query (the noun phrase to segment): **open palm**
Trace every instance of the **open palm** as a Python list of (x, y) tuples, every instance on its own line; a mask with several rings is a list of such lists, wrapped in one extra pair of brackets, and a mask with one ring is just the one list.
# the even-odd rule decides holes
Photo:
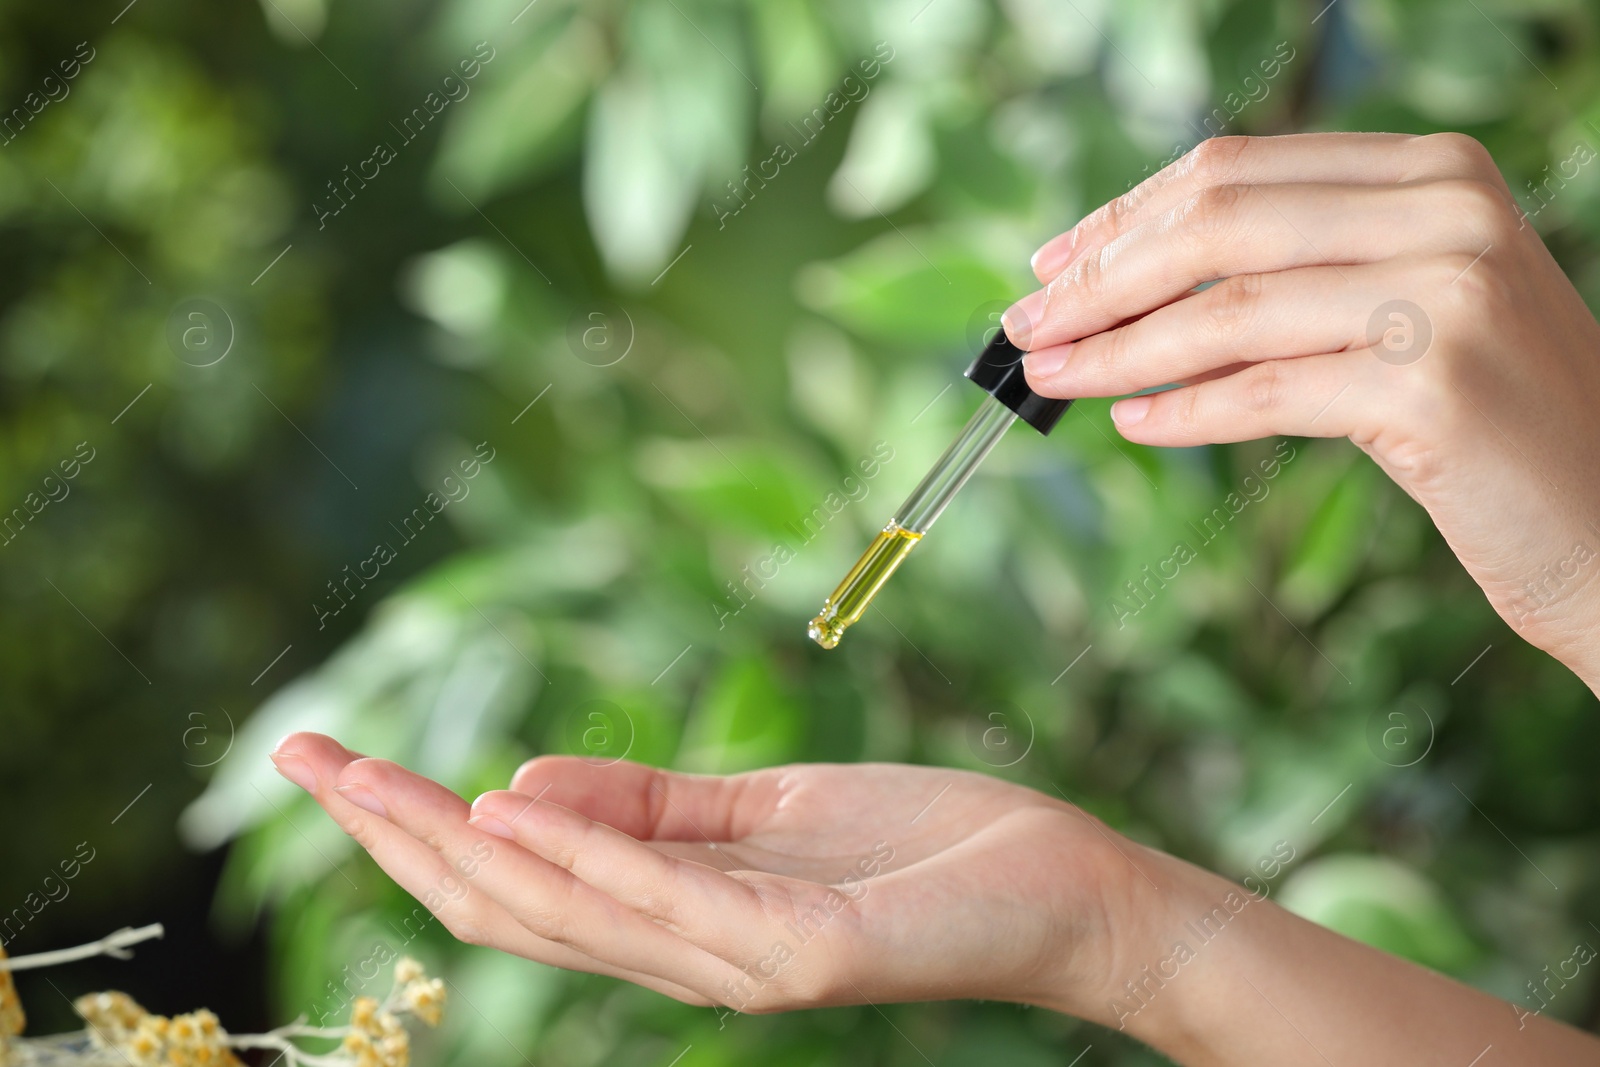
[(981, 997), (1070, 1007), (1088, 1002), (1113, 963), (1110, 932), (1160, 902), (1158, 857), (1123, 841), (1064, 801), (974, 773), (895, 765), (794, 765), (727, 777), (684, 775), (626, 762), (601, 764), (574, 757), (541, 757), (522, 766), (508, 790), (486, 793), (471, 805), (443, 787), (388, 761), (362, 758), (320, 734), (287, 737), (273, 757), (285, 774), (310, 789), (329, 814), (458, 937), (563, 967), (622, 977), (685, 1001), (756, 1012), (846, 1003)]

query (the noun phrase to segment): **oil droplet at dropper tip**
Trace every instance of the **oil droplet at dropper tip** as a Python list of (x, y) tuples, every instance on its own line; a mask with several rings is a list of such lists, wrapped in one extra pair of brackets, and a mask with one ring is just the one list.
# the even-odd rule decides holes
[(824, 613), (811, 620), (808, 626), (808, 637), (824, 649), (831, 649), (836, 648), (842, 636), (842, 628), (835, 628), (835, 619)]

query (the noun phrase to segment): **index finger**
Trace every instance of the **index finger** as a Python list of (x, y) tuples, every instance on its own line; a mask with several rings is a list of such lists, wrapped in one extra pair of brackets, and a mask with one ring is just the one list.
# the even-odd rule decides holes
[(1399, 259), (1464, 253), (1469, 257), (1510, 238), (1514, 217), (1503, 191), (1487, 182), (1460, 178), (1398, 185), (1329, 186), (1304, 182), (1264, 186), (1218, 186), (1205, 189), (1163, 216), (1138, 227), (1093, 254), (1080, 258), (1045, 288), (1023, 298), (1001, 317), (1012, 342), (1030, 351), (1085, 338), (1139, 312), (1160, 306), (1198, 285), (1242, 274), (1256, 275), (1314, 266), (1342, 267)]
[(730, 842), (749, 836), (775, 804), (781, 767), (731, 776), (699, 775), (664, 770), (629, 761), (601, 763), (579, 756), (545, 755), (525, 762), (512, 777), (511, 790), (571, 809), (640, 840)]
[(1085, 252), (1105, 246), (1138, 225), (1158, 217), (1204, 189), (1224, 185), (1260, 185), (1294, 183), (1389, 184), (1456, 175), (1503, 182), (1487, 151), (1469, 136), (1451, 133), (1417, 136), (1405, 134), (1336, 132), (1295, 134), (1269, 137), (1228, 136), (1208, 138), (1171, 164), (1083, 218), (1075, 227), (1043, 244), (1030, 263), (1040, 283), (1048, 283)]

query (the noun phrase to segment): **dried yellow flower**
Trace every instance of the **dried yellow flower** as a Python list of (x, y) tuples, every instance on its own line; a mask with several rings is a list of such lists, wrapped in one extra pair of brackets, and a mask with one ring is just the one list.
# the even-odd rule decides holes
[(203, 1008), (193, 1012), (173, 1017), (168, 1038), (175, 1050), (184, 1053), (184, 1063), (199, 1065), (231, 1065), (240, 1063), (226, 1044), (227, 1034), (221, 1027), (214, 1013)]
[(379, 1004), (376, 998), (369, 996), (357, 996), (352, 1003), (351, 1025), (360, 1030), (368, 1031), (372, 1028)]
[(161, 1046), (160, 1040), (147, 1032), (141, 1031), (133, 1036), (125, 1045), (126, 1049), (136, 1061), (148, 1060), (156, 1056)]
[[(342, 1048), (353, 1056), (354, 1067), (409, 1067), (409, 1036), (402, 1027), (394, 1034), (391, 1025), (396, 1022), (390, 1013), (378, 1013), (369, 1020), (373, 1024), (370, 1028), (352, 1029), (343, 1039)], [(378, 1036), (380, 1031), (385, 1035)]]
[[(391, 1011), (382, 1010), (382, 1005), (373, 997), (358, 997), (352, 1003), (351, 1030), (343, 1042), (344, 1050), (353, 1056), (353, 1067), (410, 1067), (410, 1036), (401, 1020)], [(443, 982), (426, 979), (420, 965), (413, 960), (402, 960), (396, 967), (397, 984), (401, 986), (398, 998), (407, 1008), (431, 1024), (438, 1022), (443, 998)], [(407, 975), (407, 982), (398, 983), (400, 975)]]
[[(20, 1035), (25, 1027), (25, 1016), (9, 970), (0, 970), (0, 1064), (4, 1063), (6, 1054), (3, 1050), (8, 1043), (5, 1039), (12, 1036)], [(7, 958), (4, 949), (0, 946), (0, 959)]]
[(81, 996), (73, 1002), (74, 1009), (87, 1022), (91, 1042), (96, 1048), (113, 1049), (126, 1043), (148, 1014), (145, 1009), (126, 994), (118, 992), (103, 992)]
[[(359, 997), (352, 1002), (350, 1026), (333, 1031), (309, 1030), (297, 1022), (262, 1034), (230, 1036), (213, 1012), (203, 1009), (169, 1017), (150, 1012), (125, 993), (110, 991), (80, 996), (72, 1005), (86, 1023), (85, 1032), (91, 1051), (81, 1053), (82, 1062), (109, 1063), (129, 1067), (245, 1067), (233, 1049), (277, 1049), (290, 1063), (317, 1064), (321, 1067), (410, 1067), (410, 1037), (403, 1016), (414, 1015), (430, 1026), (439, 1025), (446, 996), (444, 981), (427, 977), (421, 963), (407, 957), (396, 962), (394, 987), (387, 998)], [(25, 1020), (8, 970), (0, 970), (0, 1067), (25, 1067), (40, 1062), (41, 1054), (54, 1063), (55, 1051), (64, 1037), (73, 1048), (71, 1062), (80, 1062), (81, 1038), (77, 1034), (41, 1039), (39, 1044), (20, 1036)], [(124, 929), (89, 947), (112, 953), (131, 942), (161, 935), (159, 924), (138, 930)], [(343, 1034), (338, 1052), (315, 1055), (293, 1043), (296, 1037)], [(26, 957), (31, 964), (44, 962), (43, 957)]]
[(150, 1013), (124, 993), (105, 992), (79, 997), (73, 1005), (87, 1023), (91, 1042), (95, 1047), (120, 1052), (133, 1067), (244, 1067), (227, 1045), (227, 1035), (212, 1012), (203, 1009), (171, 1018)]
[(403, 990), (404, 1001), (410, 1011), (429, 1026), (437, 1026), (442, 1016), (442, 1008), (446, 998), (444, 983), (440, 978), (429, 979), (419, 979), (408, 983)]
[(380, 1060), (384, 1067), (409, 1067), (409, 1033), (402, 1028), (398, 1032), (383, 1039), (378, 1046)]

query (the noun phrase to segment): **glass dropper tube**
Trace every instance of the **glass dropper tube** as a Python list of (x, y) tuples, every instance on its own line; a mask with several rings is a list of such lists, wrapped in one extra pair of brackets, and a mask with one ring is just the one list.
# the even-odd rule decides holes
[(830, 596), (808, 627), (808, 635), (825, 649), (837, 647), (845, 629), (860, 619), (876, 594), (929, 529), (1019, 415), (990, 394), (985, 399), (949, 447), (920, 482)]

